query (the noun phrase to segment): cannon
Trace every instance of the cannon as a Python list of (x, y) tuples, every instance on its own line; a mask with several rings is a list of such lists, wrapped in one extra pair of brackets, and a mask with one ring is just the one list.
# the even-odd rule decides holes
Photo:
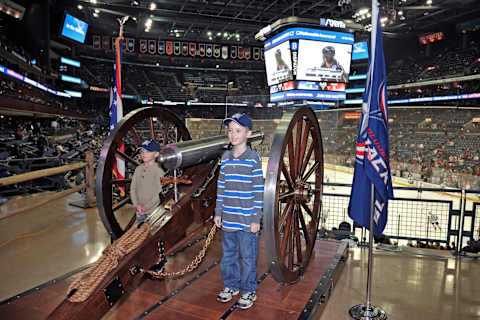
[[(132, 290), (149, 275), (144, 270), (162, 271), (165, 256), (182, 246), (211, 224), (216, 201), (216, 182), (219, 172), (219, 159), (228, 146), (228, 139), (223, 135), (193, 141), (183, 122), (170, 111), (158, 108), (142, 108), (131, 112), (121, 120), (106, 140), (102, 149), (96, 175), (96, 193), (98, 208), (101, 219), (112, 239), (114, 246), (133, 234), (141, 226), (135, 226), (135, 210), (126, 206), (129, 202), (128, 187), (135, 168), (139, 163), (137, 150), (143, 140), (149, 138), (157, 139), (163, 145), (157, 161), (166, 169), (166, 175), (171, 179), (162, 192), (161, 207), (168, 207), (160, 219), (153, 219), (152, 225), (134, 248), (125, 252), (123, 257), (117, 258), (110, 271), (102, 276), (92, 287), (87, 297), (75, 300), (77, 288), (70, 290), (65, 300), (50, 314), (49, 319), (86, 319), (101, 318), (123, 296)], [(265, 174), (263, 234), (269, 268), (275, 280), (291, 285), (298, 281), (307, 267), (314, 248), (322, 203), (323, 167), (323, 152), (321, 132), (314, 112), (309, 107), (285, 111), (273, 135), (271, 150)], [(126, 173), (124, 179), (119, 179), (111, 173), (117, 158), (125, 161)], [(254, 132), (248, 142), (253, 143), (263, 138), (263, 132)], [(192, 184), (178, 184), (177, 181), (188, 181)], [(108, 251), (105, 256), (118, 249)]]

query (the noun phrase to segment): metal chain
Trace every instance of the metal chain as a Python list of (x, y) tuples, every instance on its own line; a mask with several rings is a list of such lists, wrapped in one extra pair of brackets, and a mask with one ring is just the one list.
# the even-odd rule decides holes
[(203, 193), (214, 179), (216, 175), (216, 172), (220, 165), (220, 161), (217, 159), (218, 160), (212, 160), (217, 162), (216, 163), (208, 175), (204, 183), (193, 193), (192, 198), (197, 198), (201, 195), (203, 194)]
[(173, 278), (179, 278), (183, 276), (187, 273), (191, 272), (197, 268), (202, 261), (216, 233), (217, 228), (216, 225), (213, 225), (203, 246), (199, 253), (194, 258), (192, 262), (184, 267), (182, 270), (174, 272), (158, 271), (159, 272), (148, 270), (141, 270), (145, 273), (147, 273), (154, 278), (158, 279)]

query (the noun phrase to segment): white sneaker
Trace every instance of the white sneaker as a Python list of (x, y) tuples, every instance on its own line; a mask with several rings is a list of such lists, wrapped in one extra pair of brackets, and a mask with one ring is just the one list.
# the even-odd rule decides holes
[(254, 292), (248, 292), (244, 294), (243, 293), (240, 299), (238, 300), (237, 304), (239, 308), (243, 309), (247, 309), (251, 307), (256, 299), (256, 293)]
[(229, 301), (232, 300), (233, 296), (240, 294), (238, 289), (236, 290), (230, 289), (232, 288), (225, 287), (219, 294), (217, 297), (217, 300), (224, 303)]

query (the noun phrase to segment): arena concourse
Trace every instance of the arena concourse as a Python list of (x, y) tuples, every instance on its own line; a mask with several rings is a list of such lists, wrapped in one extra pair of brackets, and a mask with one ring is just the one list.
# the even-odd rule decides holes
[[(277, 126), (285, 113), (301, 105), (313, 108), (321, 129), (324, 167), (322, 205), (317, 239), (348, 243), (347, 259), (323, 312), (310, 319), (350, 319), (348, 308), (365, 301), (368, 232), (349, 218), (348, 211), (368, 58), (352, 59), (344, 100), (272, 102), (274, 93), (268, 83), (263, 41), (256, 36), (262, 29), (280, 19), (295, 16), (318, 21), (321, 17), (343, 22), (358, 42), (369, 42), (370, 1), (280, 1), (182, 1), (106, 0), (102, 1), (12, 0), (0, 2), (0, 193), (0, 248), (2, 283), (0, 290), (0, 312), (2, 319), (41, 319), (15, 305), (58, 281), (75, 276), (98, 260), (113, 239), (104, 226), (95, 202), (95, 190), (89, 177), (101, 164), (102, 149), (112, 130), (111, 108), (115, 53), (113, 42), (119, 31), (118, 18), (129, 16), (122, 31), (125, 41), (121, 59), (121, 89), (124, 116), (141, 108), (168, 110), (180, 120), (194, 140), (226, 134), (221, 120), (236, 113), (246, 113), (252, 118), (254, 130), (263, 132), (263, 140), (252, 143), (252, 148), (261, 155), (265, 175)], [(383, 0), (381, 13), (388, 88), (390, 163), (395, 199), (389, 202), (389, 219), (383, 235), (375, 239), (372, 301), (383, 308), (391, 319), (480, 319), (480, 98), (480, 8), (476, 1), (426, 0)], [(68, 15), (89, 24), (82, 41), (70, 38), (62, 32)], [(160, 119), (154, 118), (155, 124), (142, 123), (135, 127), (141, 138), (147, 138), (153, 128), (161, 128)], [(103, 319), (134, 319), (151, 306), (144, 304), (137, 314), (108, 312)], [(127, 199), (117, 218), (126, 224), (134, 209)], [(58, 168), (71, 168), (37, 177), (34, 171)], [(259, 288), (256, 311), (267, 305)], [(126, 199), (118, 189), (111, 196), (116, 204)], [(288, 318), (280, 306), (276, 318)], [(138, 158), (138, 151), (128, 150)], [(214, 301), (216, 296), (202, 297)], [(15, 180), (22, 175), (30, 178)]]

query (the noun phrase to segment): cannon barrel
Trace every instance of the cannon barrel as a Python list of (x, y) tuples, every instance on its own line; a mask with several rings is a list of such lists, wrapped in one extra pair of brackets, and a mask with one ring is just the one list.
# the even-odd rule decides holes
[[(228, 138), (224, 135), (211, 137), (197, 140), (193, 140), (165, 145), (160, 151), (160, 155), (157, 159), (158, 163), (162, 164), (165, 169), (170, 170), (189, 167), (195, 165), (207, 162), (216, 158), (224, 152), (228, 146), (229, 142)], [(255, 131), (248, 139), (248, 143), (255, 141), (262, 140), (264, 135), (261, 131)]]

